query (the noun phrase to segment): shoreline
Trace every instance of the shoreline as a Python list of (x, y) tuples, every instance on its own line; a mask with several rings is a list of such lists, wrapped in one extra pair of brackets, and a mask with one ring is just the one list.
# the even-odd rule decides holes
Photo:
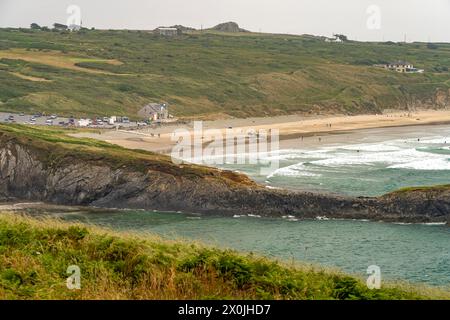
[[(278, 216), (265, 216), (250, 214), (233, 215), (209, 214), (188, 212), (178, 211), (150, 210), (130, 208), (114, 208), (77, 205), (68, 205), (37, 201), (24, 202), (19, 200), (16, 202), (11, 200), (7, 201), (0, 201), (0, 212), (17, 212), (33, 216), (36, 214), (43, 214), (53, 216), (56, 214), (69, 214), (75, 212), (82, 212), (91, 214), (104, 213), (116, 213), (126, 211), (140, 211), (169, 214), (179, 214), (187, 216), (204, 217), (219, 217), (233, 219), (249, 218), (268, 219), (274, 219), (284, 221), (296, 222), (307, 221), (349, 221), (360, 222), (383, 223), (401, 225), (416, 225), (439, 226), (446, 226), (450, 227), (450, 221), (426, 221), (419, 219), (395, 219), (388, 217), (384, 219), (381, 217), (372, 218), (366, 217), (337, 217), (322, 215), (302, 217), (294, 215)], [(31, 213), (29, 210), (35, 210)]]
[[(271, 217), (294, 215), (300, 218), (315, 218), (322, 215), (331, 218), (341, 218), (383, 220), (395, 220), (399, 222), (449, 222), (450, 202), (449, 203), (450, 186), (415, 188), (387, 194), (381, 197), (362, 197), (342, 196), (309, 192), (298, 192), (284, 189), (276, 190), (262, 186), (244, 175), (225, 170), (187, 165), (179, 166), (158, 155), (137, 153), (123, 149), (118, 149), (110, 155), (106, 153), (111, 147), (100, 147), (95, 152), (83, 141), (71, 141), (70, 145), (62, 143), (56, 143), (59, 132), (49, 136), (54, 138), (48, 141), (34, 131), (2, 130), (1, 135), (2, 140), (1, 159), (1, 172), (6, 182), (3, 186), (2, 198), (21, 202), (40, 201), (55, 204), (78, 205), (102, 208), (133, 209), (197, 213), (209, 215), (232, 216), (243, 213)], [(47, 161), (55, 157), (59, 160), (49, 165)]]
[[(231, 128), (236, 132), (245, 132), (249, 130), (279, 130), (280, 149), (290, 146), (293, 141), (304, 138), (338, 136), (367, 129), (384, 129), (431, 125), (443, 125), (450, 124), (450, 110), (426, 110), (412, 113), (404, 112), (397, 112), (375, 115), (338, 116), (316, 117), (307, 117), (295, 115), (270, 118), (255, 118), (206, 121), (202, 122), (203, 130), (215, 129), (220, 131), (224, 137), (227, 128)], [(172, 133), (178, 129), (186, 129), (193, 135), (193, 123), (163, 126), (156, 128), (146, 128), (132, 131), (116, 130), (98, 133), (88, 132), (75, 133), (71, 135), (76, 137), (97, 139), (131, 149), (138, 149), (165, 154), (169, 154), (176, 143), (173, 139)]]

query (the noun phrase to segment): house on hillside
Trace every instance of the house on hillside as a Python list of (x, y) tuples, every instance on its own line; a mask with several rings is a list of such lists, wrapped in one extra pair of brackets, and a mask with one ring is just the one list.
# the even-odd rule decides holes
[(139, 116), (146, 120), (157, 121), (163, 121), (169, 119), (169, 112), (168, 105), (164, 103), (160, 104), (161, 103), (150, 103), (142, 108), (138, 113)]
[(58, 23), (54, 23), (53, 26), (55, 30), (60, 31), (64, 31), (68, 30), (68, 26), (63, 24)]
[(162, 36), (171, 37), (176, 36), (181, 34), (181, 30), (177, 29), (179, 28), (169, 27), (160, 27), (156, 29), (156, 33)]
[(381, 65), (376, 65), (383, 68), (384, 68), (388, 70), (395, 71), (401, 73), (423, 73), (424, 71), (425, 70), (415, 68), (414, 65), (408, 62), (404, 61), (395, 61), (397, 62), (393, 62)]
[(343, 40), (339, 39), (341, 38), (336, 37), (334, 38), (325, 38), (325, 42), (336, 43), (343, 43)]
[(72, 24), (68, 26), (68, 30), (72, 31), (70, 32), (75, 32), (80, 31), (82, 27), (81, 25)]

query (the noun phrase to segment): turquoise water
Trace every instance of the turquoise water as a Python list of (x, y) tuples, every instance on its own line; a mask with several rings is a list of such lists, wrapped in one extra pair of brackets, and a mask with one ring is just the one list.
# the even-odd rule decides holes
[(450, 126), (418, 126), (384, 129), (370, 129), (332, 137), (324, 136), (319, 144), (316, 137), (306, 138), (305, 142), (295, 141), (287, 148), (282, 147), (278, 153), (264, 154), (258, 158), (262, 161), (279, 160), (279, 168), (261, 176), (261, 167), (266, 166), (263, 161), (261, 165), (247, 165), (225, 164), (220, 167), (245, 173), (257, 181), (275, 187), (298, 189), (313, 190), (359, 196), (377, 196), (403, 187), (444, 184), (450, 184)]
[(403, 225), (377, 222), (333, 220), (327, 221), (295, 221), (295, 219), (271, 219), (251, 217), (230, 218), (191, 216), (174, 213), (164, 213), (137, 211), (122, 211), (102, 213), (75, 212), (58, 214), (63, 219), (110, 227), (114, 229), (157, 234), (169, 239), (193, 239), (226, 248), (232, 248), (288, 261), (292, 259), (332, 267), (336, 267), (351, 273), (364, 276), (368, 266), (373, 265), (380, 266), (384, 279), (406, 280), (414, 282), (445, 286), (450, 285), (450, 228), (442, 225)]
[[(137, 211), (123, 211), (103, 213), (76, 212), (60, 214), (64, 219), (82, 221), (123, 230), (155, 233), (170, 239), (182, 238), (195, 239), (214, 245), (255, 252), (265, 256), (289, 260), (293, 259), (330, 267), (335, 267), (364, 277), (369, 265), (379, 265), (383, 278), (446, 286), (450, 286), (450, 227), (440, 225), (405, 225), (376, 222), (352, 221), (296, 221), (292, 218), (282, 219), (265, 219), (247, 216), (242, 212), (243, 217), (233, 218), (189, 216), (181, 214)], [(260, 174), (260, 166), (227, 164), (222, 167), (243, 172), (258, 181), (274, 187), (315, 190), (352, 195), (379, 195), (405, 186), (450, 184), (450, 126), (430, 126), (364, 130), (335, 137), (323, 136), (320, 144), (314, 144), (311, 139), (317, 142), (317, 137), (305, 138), (305, 145), (298, 141), (283, 149), (277, 154), (265, 154), (265, 160), (277, 158), (280, 162), (280, 167), (265, 175)]]

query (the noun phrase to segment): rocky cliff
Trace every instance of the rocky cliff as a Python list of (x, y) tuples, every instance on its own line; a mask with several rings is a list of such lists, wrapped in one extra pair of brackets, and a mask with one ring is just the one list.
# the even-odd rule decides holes
[(15, 199), (39, 201), (68, 205), (81, 205), (114, 208), (127, 208), (227, 215), (242, 214), (255, 214), (263, 216), (282, 216), (291, 215), (303, 218), (312, 218), (318, 216), (326, 216), (330, 218), (349, 218), (424, 222), (435, 221), (449, 221), (450, 211), (450, 188), (431, 192), (417, 190), (412, 192), (403, 192), (379, 198), (352, 198), (304, 192), (293, 192), (268, 189), (254, 183), (245, 176), (230, 172), (196, 166), (176, 166), (163, 157), (141, 152), (128, 150), (113, 146), (93, 146), (82, 140), (56, 141), (54, 136), (36, 137), (36, 133), (24, 134), (0, 129), (0, 198), (11, 200)]

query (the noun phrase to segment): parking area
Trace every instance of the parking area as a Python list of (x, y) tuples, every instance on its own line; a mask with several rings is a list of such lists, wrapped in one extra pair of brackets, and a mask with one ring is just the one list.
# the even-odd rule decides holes
[(148, 124), (143, 122), (130, 121), (128, 117), (118, 117), (114, 116), (108, 117), (79, 118), (69, 117), (61, 117), (56, 114), (46, 115), (38, 113), (33, 115), (21, 113), (14, 113), (0, 112), (0, 123), (12, 123), (32, 125), (51, 126), (69, 126), (80, 127), (101, 128), (110, 129), (118, 127), (127, 128), (131, 128), (145, 126)]

